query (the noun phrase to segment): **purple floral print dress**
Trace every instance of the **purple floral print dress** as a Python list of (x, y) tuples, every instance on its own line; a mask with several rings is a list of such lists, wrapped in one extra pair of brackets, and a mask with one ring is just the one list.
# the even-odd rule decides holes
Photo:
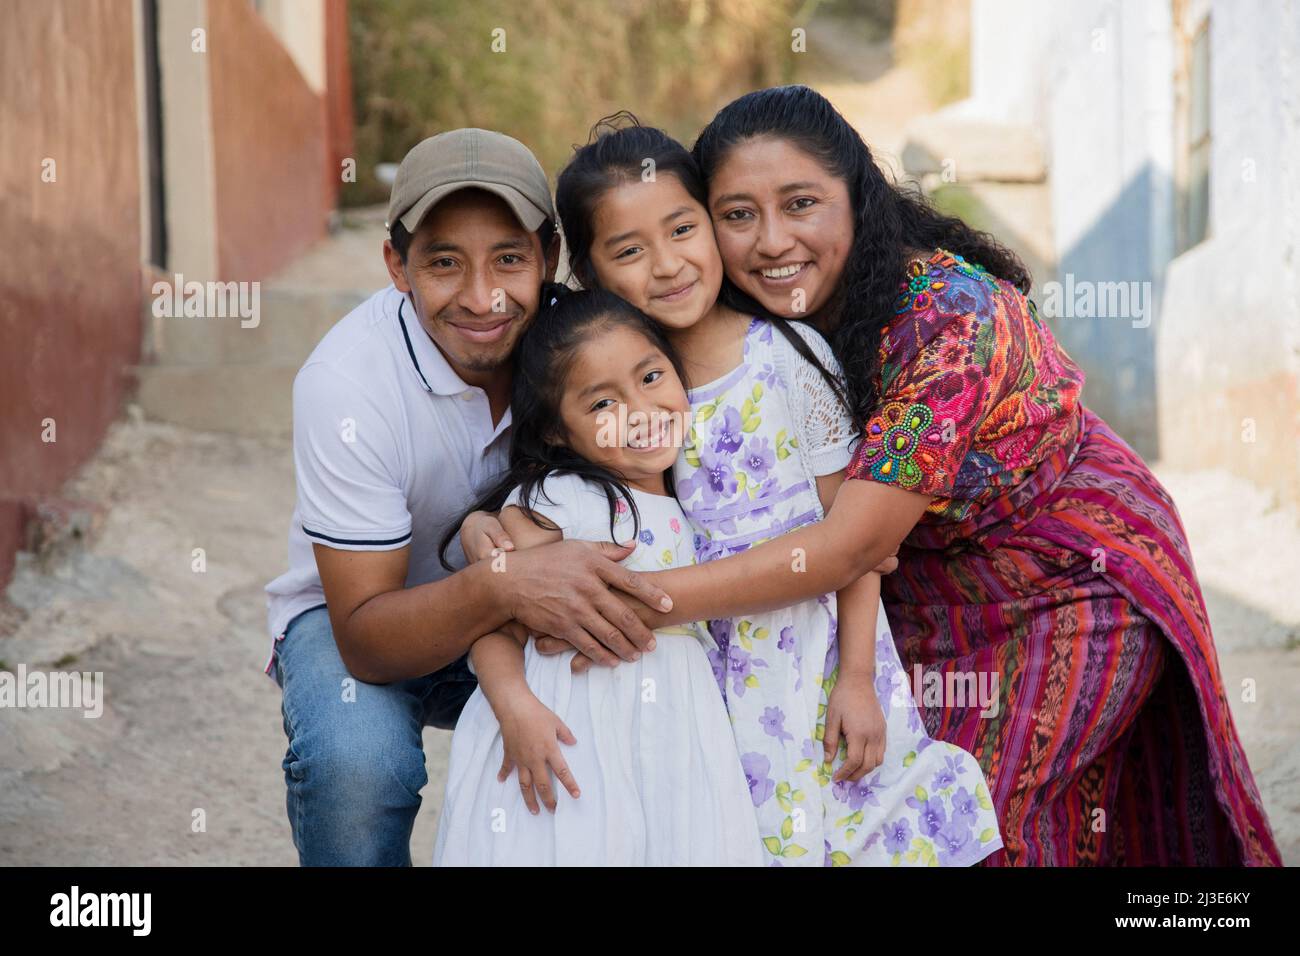
[[(845, 750), (825, 764), (822, 749), (827, 703), (838, 674), (836, 597), (831, 593), (776, 612), (708, 622), (718, 648), (708, 653), (729, 713), (769, 865), (971, 865), (1003, 846), (985, 779), (975, 759), (963, 749), (927, 737), (882, 609), (876, 623), (876, 690), (888, 726), (884, 763), (857, 782), (831, 782)], [(693, 527), (698, 562), (724, 557), (823, 518), (815, 479), (844, 469), (856, 443), (850, 419), (821, 375), (765, 320), (753, 319), (745, 336), (745, 361), (727, 376), (689, 391), (694, 419), (686, 447), (675, 468), (678, 496)], [(816, 332), (798, 322), (791, 324), (832, 374), (840, 372), (829, 348)]]

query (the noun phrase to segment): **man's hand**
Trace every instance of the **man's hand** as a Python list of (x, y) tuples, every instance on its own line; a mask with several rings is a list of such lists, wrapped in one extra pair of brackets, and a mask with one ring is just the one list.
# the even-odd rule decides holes
[(597, 663), (608, 666), (638, 659), (642, 652), (654, 650), (654, 634), (614, 591), (620, 592), (653, 608), (672, 609), (672, 599), (647, 577), (616, 564), (633, 551), (633, 545), (576, 541), (562, 541), (510, 553), (499, 576), (500, 584), (496, 590), (505, 612), (535, 634), (548, 635)]

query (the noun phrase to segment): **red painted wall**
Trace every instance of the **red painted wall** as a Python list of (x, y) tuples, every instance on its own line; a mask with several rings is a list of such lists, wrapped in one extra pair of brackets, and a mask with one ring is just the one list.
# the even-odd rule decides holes
[[(115, 0), (44, 0), (7, 4), (0, 32), (0, 293), (0, 586), (8, 579), (21, 530), (19, 500), (56, 491), (97, 448), (110, 422), (117, 416), (127, 384), (123, 371), (140, 356), (142, 284), (140, 264), (139, 176), (134, 58), (134, 22), (129, 6)], [(42, 442), (42, 419), (54, 419), (56, 442)], [(42, 182), (42, 162), (53, 159), (55, 182)]]

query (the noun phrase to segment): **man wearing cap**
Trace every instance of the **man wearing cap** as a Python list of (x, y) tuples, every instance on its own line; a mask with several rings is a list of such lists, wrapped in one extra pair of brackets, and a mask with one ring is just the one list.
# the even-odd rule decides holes
[(559, 636), (603, 663), (634, 659), (652, 635), (609, 589), (621, 590), (655, 607), (670, 607), (664, 592), (616, 564), (631, 548), (567, 541), (511, 554), (503, 574), (488, 560), (466, 567), (458, 542), (450, 551), (458, 571), (449, 575), (438, 562), (438, 543), (482, 488), (504, 471), (509, 450), (511, 353), (538, 308), (543, 282), (553, 280), (560, 246), (546, 174), (526, 146), (500, 133), (464, 128), (435, 136), (413, 147), (400, 165), (392, 191), (383, 254), (393, 283), (347, 314), (321, 341), (298, 373), (292, 389), (297, 500), (289, 535), (289, 570), (267, 586), (272, 652), (267, 669), (283, 690), (288, 815), (302, 865), (410, 865), (409, 838), (426, 779), (421, 727), (452, 728), (475, 683), (464, 658), (473, 640), (513, 619), (534, 632)]

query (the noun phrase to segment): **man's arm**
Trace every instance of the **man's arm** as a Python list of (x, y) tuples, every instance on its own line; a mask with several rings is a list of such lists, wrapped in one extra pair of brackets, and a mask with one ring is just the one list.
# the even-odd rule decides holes
[(473, 565), (443, 580), (407, 589), (405, 585), (410, 546), (388, 551), (345, 551), (314, 543), (313, 547), (336, 642), (345, 665), (354, 676), (369, 683), (384, 683), (428, 674), (445, 666), (464, 654), (475, 639), (504, 623), (483, 564)]
[[(296, 377), (293, 390), (294, 456), (300, 521), (313, 542), (315, 557), (340, 654), (354, 677), (378, 683), (417, 677), (437, 670), (461, 656), (474, 640), (514, 618), (533, 630), (555, 635), (604, 663), (628, 658), (652, 641), (651, 631), (609, 591), (612, 587), (655, 607), (668, 598), (658, 586), (614, 563), (629, 553), (627, 548), (583, 542), (563, 542), (511, 555), (504, 565), (494, 561), (473, 565), (441, 581), (406, 588), (413, 523), (400, 475), (401, 443), (383, 395), (325, 363), (309, 362)], [(340, 422), (354, 421), (356, 430), (341, 431)]]
[(648, 578), (615, 564), (632, 549), (609, 543), (562, 541), (510, 554), (494, 571), (492, 559), (477, 562), (443, 580), (405, 588), (409, 547), (386, 551), (348, 551), (313, 545), (334, 633), (343, 661), (353, 675), (369, 683), (385, 683), (424, 675), (442, 668), (464, 654), (475, 640), (514, 618), (531, 630), (560, 638), (597, 662), (608, 665), (633, 658), (653, 644), (653, 633), (609, 588), (618, 589), (644, 606), (672, 606), (665, 592)]

